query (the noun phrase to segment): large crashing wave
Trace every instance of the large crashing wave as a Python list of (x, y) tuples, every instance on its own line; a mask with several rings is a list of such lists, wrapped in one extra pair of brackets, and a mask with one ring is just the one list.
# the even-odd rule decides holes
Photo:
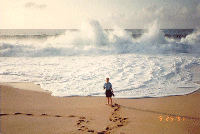
[(135, 39), (131, 37), (131, 34), (121, 29), (116, 29), (113, 31), (104, 31), (101, 26), (99, 22), (95, 20), (93, 20), (88, 23), (83, 25), (81, 31), (74, 32), (66, 31), (65, 35), (61, 35), (58, 37), (52, 37), (45, 41), (21, 41), (17, 40), (13, 42), (1, 41), (0, 46), (0, 57), (36, 57), (59, 56), (63, 56), (86, 55), (110, 55), (114, 54), (137, 53), (159, 54), (168, 53), (200, 53), (200, 31), (195, 32), (185, 38), (183, 38), (179, 41), (173, 40), (169, 40), (164, 37), (162, 32), (160, 31), (156, 21), (151, 24), (147, 33), (145, 33), (139, 38)]

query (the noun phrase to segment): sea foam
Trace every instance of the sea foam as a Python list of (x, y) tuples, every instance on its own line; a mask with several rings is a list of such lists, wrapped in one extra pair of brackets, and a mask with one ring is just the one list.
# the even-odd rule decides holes
[(167, 39), (159, 29), (156, 21), (152, 23), (147, 33), (145, 33), (140, 37), (136, 38), (132, 38), (131, 34), (121, 29), (116, 29), (112, 31), (107, 31), (103, 30), (99, 22), (95, 20), (93, 20), (88, 23), (82, 25), (82, 29), (74, 32), (67, 30), (65, 34), (58, 36), (52, 36), (44, 40), (1, 40), (0, 45), (1, 66), (0, 77), (2, 82), (35, 82), (36, 84), (40, 84), (43, 89), (51, 91), (53, 96), (104, 96), (104, 92), (102, 89), (106, 77), (109, 77), (117, 98), (155, 97), (186, 94), (194, 91), (198, 89), (198, 87), (193, 81), (193, 74), (187, 69), (194, 65), (199, 65), (200, 61), (199, 56), (199, 32), (197, 31), (178, 41), (174, 39)]

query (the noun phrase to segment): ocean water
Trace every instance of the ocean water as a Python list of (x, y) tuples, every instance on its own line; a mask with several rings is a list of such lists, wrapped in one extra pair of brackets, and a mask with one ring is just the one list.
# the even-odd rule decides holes
[[(33, 82), (36, 84), (40, 84), (43, 89), (51, 91), (53, 96), (57, 96), (61, 97), (68, 96), (105, 96), (103, 88), (106, 76), (110, 78), (110, 82), (112, 83), (116, 98), (129, 98), (152, 97), (156, 97), (187, 94), (197, 90), (199, 86), (193, 82), (193, 75), (189, 70), (192, 66), (200, 64), (200, 31), (196, 30), (160, 30), (156, 21), (149, 26), (150, 28), (146, 30), (127, 30), (121, 29), (103, 30), (98, 21), (91, 21), (82, 25), (82, 29), (76, 30), (9, 30), (1, 30), (0, 43), (0, 78), (1, 82)], [(185, 38), (168, 38), (165, 34), (184, 34)], [(141, 35), (136, 37), (135, 35)]]

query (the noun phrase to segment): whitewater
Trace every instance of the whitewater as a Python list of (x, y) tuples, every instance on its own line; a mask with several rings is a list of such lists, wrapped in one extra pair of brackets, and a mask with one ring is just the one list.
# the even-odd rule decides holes
[(45, 90), (51, 91), (53, 96), (65, 97), (68, 96), (105, 96), (103, 88), (106, 77), (110, 78), (116, 98), (130, 98), (153, 97), (158, 97), (176, 95), (184, 95), (195, 91), (200, 87), (193, 82), (194, 75), (189, 71), (191, 67), (196, 66), (200, 64), (200, 32), (197, 30), (183, 38), (179, 40), (164, 37), (162, 32), (159, 28), (157, 21), (153, 22), (149, 27), (148, 32), (146, 32), (137, 38), (133, 38), (130, 33), (122, 29), (117, 28), (110, 31), (104, 31), (99, 22), (95, 20), (83, 24), (81, 30), (77, 31), (67, 31), (63, 34), (57, 36), (53, 36), (43, 39), (26, 38), (3, 40), (5, 39), (0, 39), (0, 69), (0, 78), (1, 82), (33, 82), (40, 85)]

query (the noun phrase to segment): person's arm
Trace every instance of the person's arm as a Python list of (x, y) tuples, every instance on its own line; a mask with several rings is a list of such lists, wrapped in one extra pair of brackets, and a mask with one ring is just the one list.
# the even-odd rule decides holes
[(111, 90), (114, 94), (114, 92), (111, 86)]
[(105, 85), (104, 83), (103, 90), (105, 90)]
[(112, 88), (112, 83), (111, 85), (111, 90), (114, 94), (114, 92)]

